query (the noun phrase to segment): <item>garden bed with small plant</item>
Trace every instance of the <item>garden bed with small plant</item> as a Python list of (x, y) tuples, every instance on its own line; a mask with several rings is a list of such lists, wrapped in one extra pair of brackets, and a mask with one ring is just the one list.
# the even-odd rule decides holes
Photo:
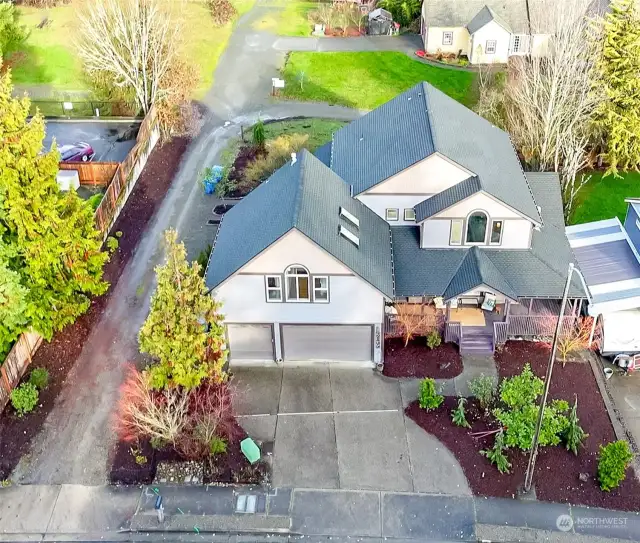
[(225, 369), (226, 363), (225, 334), (220, 304), (207, 294), (199, 262), (189, 263), (186, 259), (186, 250), (173, 229), (165, 232), (165, 262), (156, 269), (157, 287), (152, 297), (150, 311), (138, 335), (140, 352), (151, 356), (151, 363), (141, 370), (131, 366), (122, 387), (115, 417), (117, 444), (111, 456), (110, 478), (112, 483), (133, 484), (149, 483), (155, 480), (172, 483), (240, 483), (265, 484), (269, 482), (270, 469), (267, 463), (261, 460), (261, 451), (237, 423), (233, 409), (232, 392)]
[(439, 379), (452, 378), (461, 374), (463, 370), (462, 358), (457, 347), (450, 343), (442, 343), (438, 334), (439, 343), (429, 348), (429, 336), (418, 336), (412, 339), (406, 345), (403, 338), (389, 338), (385, 340), (384, 359), (384, 367), (383, 372), (385, 376), (398, 378), (411, 377), (429, 377)]
[(251, 128), (245, 136), (246, 141), (232, 141), (227, 152), (223, 154), (222, 160), (225, 171), (223, 179), (216, 186), (217, 195), (223, 197), (243, 197), (265, 180), (273, 173), (291, 159), (291, 154), (305, 148), (312, 152), (318, 147), (330, 141), (333, 133), (346, 124), (345, 122), (327, 119), (292, 119), (292, 120), (263, 123), (259, 122)]
[[(474, 494), (514, 498), (523, 484), (538, 413), (537, 405), (543, 390), (543, 381), (549, 354), (549, 345), (522, 341), (507, 343), (502, 351), (496, 355), (500, 384), (487, 377), (475, 378), (469, 384), (474, 397), (466, 399), (438, 396), (433, 381), (425, 379), (421, 385), (419, 400), (407, 407), (406, 414), (425, 430), (439, 439), (454, 455), (460, 464)], [(586, 363), (573, 362), (563, 365), (556, 362), (540, 437), (540, 447), (533, 481), (537, 499), (624, 510), (640, 510), (640, 484), (634, 476), (631, 466), (632, 455), (626, 442), (618, 442), (590, 366)]]

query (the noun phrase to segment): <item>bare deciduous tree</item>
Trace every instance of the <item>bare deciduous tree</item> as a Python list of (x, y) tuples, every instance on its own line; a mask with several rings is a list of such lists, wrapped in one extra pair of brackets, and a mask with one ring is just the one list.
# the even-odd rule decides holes
[(160, 0), (96, 0), (87, 4), (87, 8), (79, 13), (80, 29), (78, 44), (79, 54), (89, 75), (109, 75), (114, 84), (120, 87), (132, 89), (139, 107), (146, 113), (152, 106), (172, 91), (166, 87), (166, 80), (178, 56), (178, 47), (181, 30), (180, 22), (168, 9), (168, 4)]
[(512, 57), (504, 93), (505, 124), (515, 144), (530, 168), (540, 171), (555, 171), (559, 173), (565, 202), (565, 215), (571, 210), (574, 198), (584, 181), (576, 179), (578, 172), (589, 164), (588, 146), (591, 140), (591, 118), (600, 98), (595, 67), (599, 53), (597, 42), (599, 27), (595, 22), (590, 11), (592, 0), (539, 0), (540, 8), (532, 23), (532, 35), (549, 34), (547, 54), (518, 57)]

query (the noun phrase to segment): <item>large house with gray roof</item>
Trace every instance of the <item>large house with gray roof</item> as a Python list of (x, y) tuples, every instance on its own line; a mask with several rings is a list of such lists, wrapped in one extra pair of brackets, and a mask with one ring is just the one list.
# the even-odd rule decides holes
[(544, 18), (545, 0), (424, 0), (422, 8), (421, 29), (425, 49), (427, 53), (453, 53), (467, 56), (471, 64), (506, 63), (512, 55), (543, 55), (547, 51), (550, 29), (541, 28)]
[[(336, 132), (330, 142), (312, 154), (305, 149), (226, 213), (218, 231), (206, 272), (207, 285), (224, 306), (231, 364), (320, 361), (369, 365), (382, 363), (384, 335), (394, 318), (393, 303), (434, 304), (442, 316), (445, 340), (458, 343), (463, 351), (490, 352), (509, 336), (545, 335), (553, 328), (572, 253), (566, 237), (558, 178), (554, 173), (524, 173), (508, 135), (430, 85), (423, 82)], [(577, 282), (571, 287), (571, 311), (578, 312), (584, 293)]]

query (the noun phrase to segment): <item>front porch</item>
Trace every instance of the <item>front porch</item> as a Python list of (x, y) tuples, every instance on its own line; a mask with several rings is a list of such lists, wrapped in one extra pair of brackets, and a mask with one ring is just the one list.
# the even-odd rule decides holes
[[(515, 302), (505, 299), (503, 303), (498, 303), (492, 311), (481, 309), (480, 304), (458, 304), (454, 308), (449, 301), (444, 309), (444, 341), (458, 344), (462, 354), (492, 354), (497, 346), (504, 344), (510, 338), (551, 337), (554, 333), (560, 311), (561, 301), (552, 299), (524, 298)], [(562, 326), (564, 331), (570, 329), (580, 315), (582, 304), (582, 299), (569, 299), (565, 309)]]

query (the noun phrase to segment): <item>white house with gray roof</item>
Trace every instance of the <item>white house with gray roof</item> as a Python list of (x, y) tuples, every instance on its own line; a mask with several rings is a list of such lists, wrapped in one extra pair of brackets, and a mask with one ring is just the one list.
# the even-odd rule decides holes
[(426, 53), (435, 54), (439, 52), (466, 55), (471, 64), (506, 63), (512, 55), (542, 55), (546, 53), (549, 37), (548, 29), (541, 28), (537, 22), (544, 20), (545, 0), (424, 0), (422, 8), (421, 29)]
[[(383, 362), (383, 338), (393, 302), (435, 303), (443, 315), (445, 339), (457, 343), (468, 352), (490, 352), (510, 335), (542, 335), (552, 329), (572, 253), (565, 234), (558, 178), (555, 174), (524, 173), (507, 134), (425, 82), (418, 85), (334, 133), (332, 141), (312, 154), (304, 150), (226, 213), (218, 231), (206, 273), (207, 285), (221, 302), (226, 317), (231, 364), (317, 361), (370, 365)], [(584, 293), (577, 281), (571, 288), (572, 311), (578, 312)]]

